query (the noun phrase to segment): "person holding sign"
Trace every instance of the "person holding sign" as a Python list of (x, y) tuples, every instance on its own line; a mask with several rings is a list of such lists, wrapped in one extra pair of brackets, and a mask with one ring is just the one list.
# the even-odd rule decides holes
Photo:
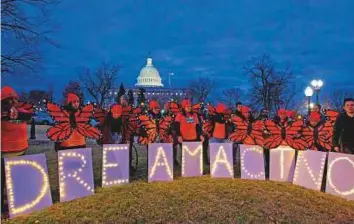
[(122, 144), (126, 143), (131, 140), (129, 139), (131, 138), (126, 135), (126, 125), (129, 121), (129, 112), (131, 111), (131, 107), (129, 106), (128, 105), (127, 99), (125, 95), (121, 95), (119, 105), (115, 105), (111, 108), (109, 119), (110, 117), (109, 122), (112, 140), (113, 145), (114, 144)]
[(264, 140), (263, 138), (264, 122), (261, 120), (254, 120), (250, 108), (245, 106), (242, 106), (242, 117), (241, 117), (237, 115), (233, 115), (231, 119), (232, 123), (235, 126), (234, 131), (229, 137), (229, 139), (238, 144), (255, 145), (263, 145)]
[(147, 114), (140, 114), (138, 117), (138, 121), (140, 122), (139, 127), (140, 125), (138, 143), (140, 144), (147, 145), (151, 143), (172, 143), (172, 138), (171, 129), (172, 117), (168, 116), (161, 116), (161, 108), (158, 102), (152, 99), (149, 103), (149, 109)]
[(239, 150), (236, 150), (239, 148), (239, 144), (254, 145), (263, 145), (263, 140), (264, 142), (263, 136), (264, 122), (261, 120), (257, 120), (255, 121), (252, 115), (252, 112), (250, 108), (246, 106), (241, 106), (241, 115), (236, 114), (232, 114), (231, 121), (233, 125), (233, 130), (229, 137), (230, 140), (235, 143), (233, 149), (234, 162), (239, 158), (238, 154)]
[(1, 91), (1, 212), (3, 213), (5, 209), (4, 206), (5, 173), (4, 158), (5, 158), (23, 155), (27, 151), (28, 145), (27, 126), (26, 121), (31, 120), (32, 116), (33, 108), (31, 104), (26, 104), (22, 102), (18, 102), (18, 95), (12, 88), (8, 86), (4, 86)]
[[(177, 143), (175, 145), (181, 145), (183, 141), (195, 142), (196, 141), (204, 141), (204, 137), (202, 134), (202, 128), (200, 124), (198, 114), (195, 112), (198, 110), (193, 108), (199, 108), (200, 104), (196, 104), (199, 106), (194, 105), (192, 106), (191, 100), (185, 99), (181, 101), (181, 112), (178, 113), (175, 118), (174, 129), (176, 132), (177, 139)], [(203, 151), (204, 159), (205, 161), (207, 155), (205, 151), (204, 152), (205, 148), (203, 146)], [(174, 158), (175, 164), (177, 163), (176, 152), (174, 154)]]
[(193, 112), (192, 107), (191, 101), (184, 99), (181, 104), (182, 108), (182, 112), (177, 115), (175, 119), (175, 128), (177, 136), (178, 142), (181, 143), (184, 141), (204, 141), (204, 136), (202, 136), (202, 129), (200, 124), (199, 121), (197, 113)]
[[(129, 118), (135, 115), (132, 106), (128, 105), (125, 95), (121, 96), (119, 104), (113, 104), (107, 112), (105, 109), (99, 108), (95, 108), (94, 118), (98, 120), (102, 130), (103, 134), (101, 142), (104, 144), (125, 144), (132, 141), (133, 136), (132, 129), (129, 125), (130, 125)], [(130, 123), (133, 124), (133, 122)]]
[(292, 122), (289, 118), (288, 114), (289, 115), (290, 113), (286, 110), (282, 108), (277, 111), (277, 116), (275, 116), (273, 120), (276, 124), (280, 126), (285, 127), (291, 124)]
[(308, 143), (302, 139), (301, 132), (304, 126), (304, 120), (297, 120), (293, 121), (289, 120), (287, 110), (283, 109), (278, 109), (278, 116), (273, 121), (268, 119), (265, 123), (265, 131), (268, 136), (264, 141), (264, 148), (269, 149), (273, 149), (278, 147), (281, 145), (286, 145), (298, 150), (304, 150), (308, 147)]
[(344, 113), (339, 114), (335, 122), (333, 132), (333, 146), (335, 151), (344, 153), (353, 154), (354, 154), (354, 99), (352, 98), (346, 98), (344, 101)]
[(228, 139), (229, 134), (231, 130), (230, 129), (230, 125), (229, 121), (231, 117), (231, 110), (226, 108), (225, 104), (219, 103), (218, 104), (216, 108), (214, 106), (210, 105), (207, 106), (209, 113), (209, 119), (206, 120), (203, 125), (203, 129), (207, 134), (211, 141), (212, 142), (217, 142), (221, 143)]
[(83, 107), (80, 107), (80, 100), (79, 96), (73, 93), (68, 93), (65, 107), (61, 107), (55, 103), (49, 102), (47, 104), (47, 109), (48, 111), (55, 121), (54, 126), (47, 130), (47, 136), (50, 140), (55, 141), (55, 151), (61, 150), (79, 148), (86, 148), (86, 137), (95, 139), (99, 139), (101, 135), (100, 131), (96, 128), (90, 125), (89, 121), (91, 119), (94, 108), (92, 104), (89, 104)]
[(311, 112), (307, 122), (306, 121), (305, 126), (302, 132), (302, 136), (304, 140), (308, 143), (309, 147), (309, 149), (326, 152), (327, 151), (331, 151), (332, 147), (332, 140), (331, 138), (333, 134), (333, 126), (331, 122), (329, 121), (325, 121), (321, 120), (321, 114), (318, 112), (313, 112), (315, 111)]
[(99, 125), (102, 131), (102, 137), (99, 141), (99, 144), (129, 144), (129, 161), (131, 169), (133, 170), (131, 165), (132, 161), (132, 154), (134, 138), (134, 134), (137, 133), (137, 115), (141, 112), (141, 108), (134, 108), (130, 105), (128, 105), (127, 97), (124, 95), (120, 97), (120, 103), (112, 105), (108, 111), (102, 108), (96, 107), (94, 114), (94, 118), (99, 121)]

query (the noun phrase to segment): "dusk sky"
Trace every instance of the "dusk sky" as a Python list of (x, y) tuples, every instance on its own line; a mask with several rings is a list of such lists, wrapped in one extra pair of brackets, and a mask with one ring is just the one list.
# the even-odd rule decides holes
[(19, 91), (37, 88), (46, 90), (49, 83), (55, 84), (55, 92), (58, 97), (69, 80), (77, 80), (76, 70), (81, 67), (96, 68), (103, 62), (118, 64), (122, 67), (117, 85), (122, 81), (128, 87), (134, 85), (140, 70), (146, 63), (146, 58), (151, 50), (153, 63), (159, 71), (165, 85), (168, 86), (168, 72), (175, 72), (171, 87), (187, 87), (189, 80), (199, 76), (213, 76), (219, 89), (233, 87), (248, 88), (249, 79), (244, 74), (242, 68), (249, 58), (266, 53), (270, 54), (273, 60), (281, 64), (291, 63), (297, 79), (297, 84), (301, 89), (314, 78), (320, 78), (324, 80), (325, 85), (323, 90), (327, 93), (339, 88), (353, 90), (354, 58), (354, 1), (301, 0), (287, 1), (280, 0), (272, 1), (255, 0), (189, 1), (117, 1), (111, 0), (99, 1), (95, 0), (75, 1), (63, 0), (51, 14), (52, 18), (59, 27), (51, 36), (62, 47), (43, 46), (43, 59), (41, 72), (36, 76), (31, 76), (30, 81), (21, 77), (8, 77), (3, 79), (3, 84), (11, 84)]

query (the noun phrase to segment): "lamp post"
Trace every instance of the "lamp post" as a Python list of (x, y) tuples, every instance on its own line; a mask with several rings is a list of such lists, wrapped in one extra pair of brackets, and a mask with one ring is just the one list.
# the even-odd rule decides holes
[[(30, 132), (30, 139), (36, 139), (36, 134), (35, 136), (36, 131), (35, 128), (36, 130), (35, 124), (35, 120), (34, 116), (36, 116), (36, 113), (34, 112), (32, 115), (31, 121)], [(34, 104), (34, 108), (33, 108), (35, 112), (37, 110), (36, 106)]]
[(36, 135), (35, 134), (36, 130), (34, 129), (36, 129), (35, 125), (35, 121), (34, 117), (32, 117), (31, 122), (30, 135), (30, 139), (36, 139)]
[(319, 104), (319, 94), (320, 90), (323, 85), (323, 81), (321, 80), (312, 80), (311, 82), (311, 86), (312, 86), (316, 94), (316, 104)]
[(171, 88), (171, 76), (175, 75), (173, 74), (175, 73), (171, 72), (169, 74), (169, 88)]
[(310, 107), (311, 103), (311, 97), (313, 94), (313, 90), (312, 88), (308, 86), (307, 88), (306, 86), (305, 93), (306, 98), (307, 96), (307, 100), (308, 114), (312, 113), (311, 112), (311, 105)]

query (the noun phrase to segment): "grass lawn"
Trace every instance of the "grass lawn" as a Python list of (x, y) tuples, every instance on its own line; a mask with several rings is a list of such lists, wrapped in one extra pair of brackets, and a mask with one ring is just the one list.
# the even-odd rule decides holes
[[(101, 182), (101, 148), (94, 144), (88, 146), (93, 148), (93, 162), (96, 190), (96, 195), (64, 203), (57, 203), (59, 198), (58, 189), (57, 157), (52, 143), (42, 143), (38, 145), (31, 145), (28, 153), (46, 153), (54, 205), (44, 210), (10, 220), (1, 220), (5, 223), (146, 223), (289, 223), (354, 223), (354, 203), (324, 193), (306, 189), (289, 183), (282, 183), (270, 181), (252, 181), (237, 179), (211, 179), (208, 175), (198, 178), (180, 178), (180, 171), (175, 171), (175, 178), (174, 182), (147, 183), (146, 151), (139, 147), (139, 164), (138, 171), (132, 179), (132, 183), (122, 186), (103, 189), (99, 187)], [(239, 175), (239, 170), (236, 170), (236, 175)]]

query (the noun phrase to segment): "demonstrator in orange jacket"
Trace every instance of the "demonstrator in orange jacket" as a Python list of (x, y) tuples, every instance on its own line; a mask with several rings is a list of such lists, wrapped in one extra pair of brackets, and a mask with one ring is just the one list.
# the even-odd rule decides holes
[(4, 210), (4, 198), (5, 176), (4, 158), (18, 156), (25, 154), (27, 150), (28, 146), (27, 125), (27, 121), (31, 119), (32, 115), (32, 111), (19, 106), (17, 93), (9, 86), (4, 86), (1, 91), (1, 207), (2, 213)]
[[(72, 133), (69, 138), (61, 142), (56, 142), (55, 145), (55, 149), (57, 150), (61, 150), (79, 148), (85, 148), (86, 146), (86, 138), (75, 129)], [(80, 100), (79, 96), (73, 93), (68, 93), (66, 101), (66, 106), (65, 104), (64, 109), (68, 112), (69, 112), (71, 117), (75, 117), (75, 113), (79, 110), (80, 106)]]

